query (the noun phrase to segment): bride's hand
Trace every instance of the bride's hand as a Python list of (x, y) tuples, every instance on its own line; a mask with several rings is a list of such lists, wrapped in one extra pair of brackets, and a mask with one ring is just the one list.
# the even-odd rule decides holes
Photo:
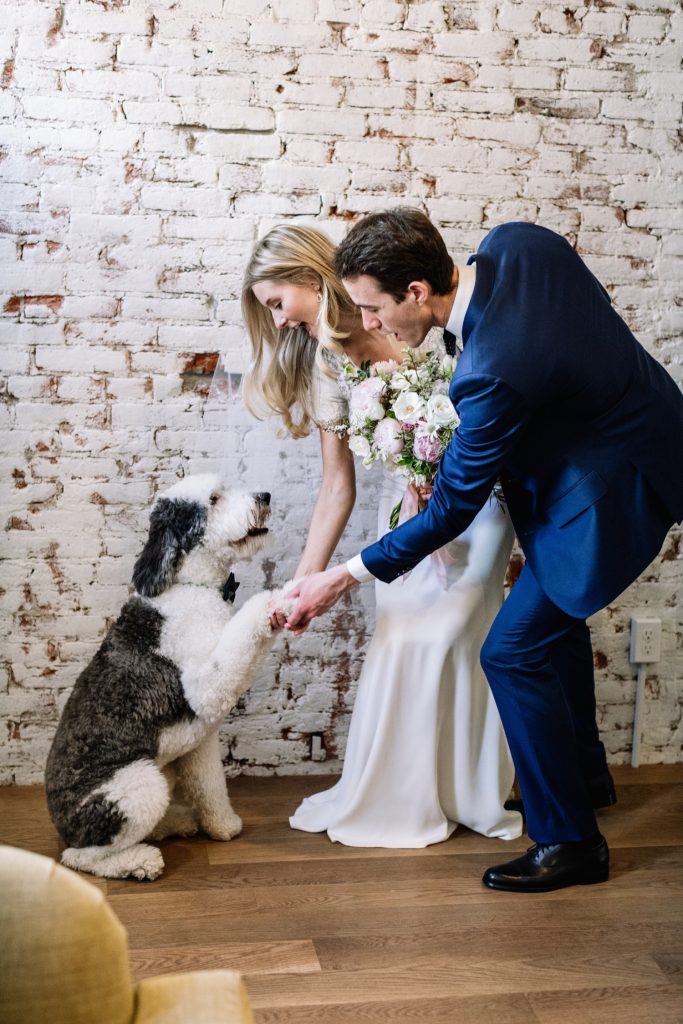
[(288, 596), (298, 599), (294, 610), (288, 614), (285, 628), (297, 636), (302, 634), (308, 627), (312, 619), (328, 611), (347, 590), (358, 585), (358, 581), (350, 574), (347, 567), (343, 564), (322, 572), (314, 573), (304, 579), (288, 592)]

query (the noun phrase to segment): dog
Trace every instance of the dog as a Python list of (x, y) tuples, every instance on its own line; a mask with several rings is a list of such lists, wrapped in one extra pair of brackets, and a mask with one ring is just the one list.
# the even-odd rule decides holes
[[(46, 792), (50, 816), (67, 847), (62, 854), (63, 865), (107, 878), (155, 879), (165, 867), (160, 849), (144, 841), (174, 835), (188, 836), (201, 830), (215, 840), (229, 840), (241, 831), (241, 820), (231, 807), (219, 752), (218, 729), (223, 718), (249, 686), (256, 666), (270, 648), (275, 635), (270, 620), (271, 601), (285, 608), (289, 604), (279, 591), (258, 593), (234, 614), (230, 601), (236, 588), (230, 562), (253, 555), (263, 547), (270, 513), (270, 494), (228, 490), (217, 476), (208, 474), (187, 477), (159, 496), (151, 510), (149, 536), (132, 572), (136, 594), (127, 602), (94, 657), (76, 681), (61, 718), (46, 763)], [(172, 800), (175, 786), (184, 803)]]

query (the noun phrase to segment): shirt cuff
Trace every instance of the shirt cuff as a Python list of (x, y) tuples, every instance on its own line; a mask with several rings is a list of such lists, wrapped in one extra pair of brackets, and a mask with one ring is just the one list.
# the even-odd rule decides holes
[(367, 583), (375, 580), (376, 578), (366, 567), (363, 562), (360, 553), (351, 559), (346, 563), (346, 567), (349, 573), (360, 583)]

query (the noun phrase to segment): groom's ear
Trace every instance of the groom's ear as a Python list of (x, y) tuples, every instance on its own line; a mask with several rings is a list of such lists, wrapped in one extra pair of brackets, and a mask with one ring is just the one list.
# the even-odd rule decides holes
[(418, 306), (422, 306), (430, 297), (432, 293), (432, 288), (426, 280), (417, 280), (411, 282), (408, 286), (407, 290), (408, 296), (412, 296), (413, 301), (415, 301)]

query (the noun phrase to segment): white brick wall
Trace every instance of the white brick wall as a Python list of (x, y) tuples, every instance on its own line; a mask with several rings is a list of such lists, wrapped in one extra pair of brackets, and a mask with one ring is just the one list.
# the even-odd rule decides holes
[[(285, 446), (229, 405), (220, 412), (204, 400), (209, 362), (194, 356), (224, 352), (234, 373), (244, 370), (248, 354), (237, 302), (242, 270), (253, 240), (284, 216), (318, 222), (338, 240), (356, 215), (393, 203), (419, 204), (439, 223), (455, 255), (470, 252), (489, 228), (506, 219), (528, 219), (560, 231), (575, 243), (645, 345), (683, 380), (680, 301), (681, 257), (680, 55), (683, 20), (673, 0), (615, 0), (608, 7), (551, 2), (400, 0), (181, 0), (177, 3), (0, 0), (0, 329), (3, 541), (0, 781), (39, 782), (51, 735), (69, 688), (126, 597), (132, 565), (143, 539), (148, 505), (157, 490), (193, 467), (216, 466), (273, 491), (278, 539), (273, 550), (254, 566), (240, 566), (241, 595), (283, 581), (295, 567), (318, 464), (315, 440)], [(228, 771), (288, 773), (338, 769), (365, 642), (372, 625), (372, 596), (366, 589), (299, 640), (281, 639), (266, 668), (222, 732)], [(663, 619), (663, 660), (648, 674), (643, 761), (680, 761), (683, 749), (681, 573), (680, 531), (673, 530), (657, 563), (593, 623), (601, 725), (613, 762), (629, 758), (635, 681), (627, 658), (629, 617), (637, 609)], [(349, 555), (374, 534), (373, 482), (363, 474), (358, 507), (338, 554)], [(310, 760), (311, 735), (323, 736), (326, 763)]]

